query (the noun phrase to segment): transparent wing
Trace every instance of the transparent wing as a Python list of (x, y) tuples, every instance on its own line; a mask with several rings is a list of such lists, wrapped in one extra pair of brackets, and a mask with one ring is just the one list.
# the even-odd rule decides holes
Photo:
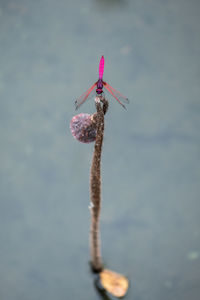
[(118, 91), (111, 87), (108, 83), (104, 82), (103, 83), (104, 86), (111, 95), (125, 108), (126, 108), (124, 104), (122, 103), (124, 103), (128, 104), (129, 102), (128, 98), (124, 96)]
[(75, 104), (76, 110), (84, 103), (95, 88), (97, 84), (97, 82), (95, 83), (85, 92), (77, 99), (76, 98)]

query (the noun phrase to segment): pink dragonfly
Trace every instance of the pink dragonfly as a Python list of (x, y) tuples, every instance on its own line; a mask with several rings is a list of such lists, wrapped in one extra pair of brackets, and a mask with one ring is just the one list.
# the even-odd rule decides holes
[(76, 109), (77, 109), (86, 101), (89, 96), (94, 90), (96, 87), (96, 93), (97, 95), (101, 95), (103, 92), (103, 87), (105, 87), (108, 92), (124, 107), (122, 108), (126, 108), (124, 104), (122, 103), (129, 103), (129, 100), (119, 92), (110, 86), (107, 82), (103, 81), (104, 65), (104, 56), (102, 56), (100, 60), (99, 67), (99, 77), (98, 81), (93, 84), (89, 89), (78, 98), (75, 102)]

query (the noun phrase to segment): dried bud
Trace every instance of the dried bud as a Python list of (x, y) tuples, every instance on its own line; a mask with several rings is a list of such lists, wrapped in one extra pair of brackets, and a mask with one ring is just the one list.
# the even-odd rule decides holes
[(72, 134), (74, 137), (76, 139), (81, 142), (85, 143), (89, 143), (95, 141), (96, 137), (96, 124), (95, 120), (96, 114), (90, 115), (91, 114), (81, 113), (73, 117), (70, 123), (70, 127)]

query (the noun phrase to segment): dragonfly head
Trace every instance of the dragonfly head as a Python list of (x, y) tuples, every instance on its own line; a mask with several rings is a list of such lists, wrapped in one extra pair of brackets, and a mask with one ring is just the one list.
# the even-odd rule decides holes
[(99, 95), (103, 93), (103, 92), (102, 88), (97, 88), (96, 91), (97, 94)]

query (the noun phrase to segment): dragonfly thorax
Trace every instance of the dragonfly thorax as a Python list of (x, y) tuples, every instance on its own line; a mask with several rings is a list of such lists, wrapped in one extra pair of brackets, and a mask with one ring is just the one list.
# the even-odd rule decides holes
[(103, 90), (103, 83), (102, 79), (99, 79), (97, 82), (97, 86), (96, 93), (98, 94), (102, 94)]

